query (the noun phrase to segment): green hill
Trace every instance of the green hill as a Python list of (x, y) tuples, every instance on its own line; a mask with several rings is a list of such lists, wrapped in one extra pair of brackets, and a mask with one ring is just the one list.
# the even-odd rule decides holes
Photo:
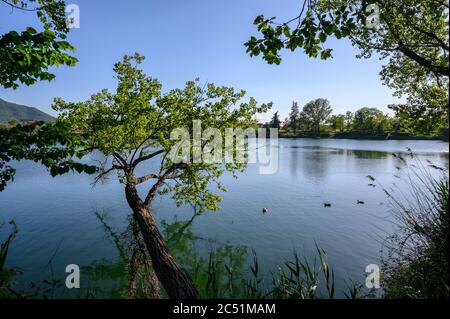
[(0, 99), (0, 122), (6, 122), (10, 121), (14, 119), (19, 120), (26, 120), (47, 121), (53, 121), (55, 118), (33, 107), (29, 107), (8, 102), (4, 100)]

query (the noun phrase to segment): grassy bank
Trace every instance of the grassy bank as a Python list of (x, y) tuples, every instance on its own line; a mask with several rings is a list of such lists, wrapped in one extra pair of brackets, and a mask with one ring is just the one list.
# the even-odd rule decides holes
[[(386, 240), (386, 253), (383, 258), (385, 298), (403, 299), (408, 298), (449, 298), (449, 189), (448, 170), (434, 165), (430, 162), (424, 163), (414, 157), (410, 164), (405, 161), (404, 176), (409, 188), (407, 198), (404, 191), (395, 186), (383, 189), (387, 195), (392, 209), (391, 211), (395, 219), (396, 232)], [(403, 161), (401, 155), (396, 156)]]
[[(421, 135), (406, 133), (399, 133), (379, 134), (359, 132), (347, 132), (325, 133), (321, 133), (319, 137), (322, 138), (348, 139), (367, 140), (435, 140), (448, 141), (448, 130), (447, 134), (433, 135)], [(318, 138), (318, 136), (313, 134), (307, 133), (297, 133), (279, 131), (279, 138)]]

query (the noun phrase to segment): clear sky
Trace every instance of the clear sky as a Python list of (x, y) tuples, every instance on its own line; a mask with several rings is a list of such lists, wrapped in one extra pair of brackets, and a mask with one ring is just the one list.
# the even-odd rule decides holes
[[(202, 81), (244, 89), (259, 102), (274, 102), (272, 112), (278, 110), (283, 118), (287, 115), (294, 99), (302, 106), (312, 99), (320, 97), (329, 99), (335, 113), (355, 110), (364, 106), (377, 107), (387, 112), (386, 105), (399, 102), (392, 95), (392, 91), (382, 85), (378, 74), (382, 65), (378, 59), (360, 60), (355, 58), (356, 51), (347, 40), (333, 41), (334, 58), (327, 61), (308, 58), (301, 51), (283, 53), (282, 65), (269, 65), (259, 57), (251, 58), (246, 54), (244, 44), (250, 36), (256, 34), (256, 28), (251, 24), (257, 15), (278, 16), (282, 21), (293, 17), (298, 13), (300, 0), (162, 0), (158, 1), (140, 0), (119, 1), (115, 0), (67, 0), (66, 4), (73, 3), (80, 7), (81, 28), (70, 31), (69, 40), (77, 49), (76, 56), (80, 61), (75, 68), (62, 67), (55, 69), (56, 79), (51, 82), (42, 82), (31, 87), (23, 86), (16, 90), (0, 88), (0, 98), (17, 103), (33, 106), (54, 115), (51, 105), (53, 98), (60, 97), (69, 101), (79, 101), (87, 99), (90, 95), (104, 88), (115, 89), (112, 67), (124, 54), (139, 52), (147, 57), (143, 67), (148, 74), (159, 79), (163, 84), (163, 91), (182, 86), (187, 81), (199, 77)], [(12, 10), (0, 2), (0, 34), (13, 29), (20, 30), (27, 26), (37, 26), (34, 14)], [(267, 115), (260, 120), (268, 119)]]

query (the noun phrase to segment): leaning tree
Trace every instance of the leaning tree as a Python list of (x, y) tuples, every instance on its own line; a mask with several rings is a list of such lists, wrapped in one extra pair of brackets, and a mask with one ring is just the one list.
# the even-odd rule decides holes
[[(270, 106), (265, 104), (258, 106), (256, 101), (251, 97), (248, 102), (240, 102), (246, 93), (226, 87), (217, 87), (210, 83), (203, 87), (199, 86), (197, 81), (187, 82), (184, 88), (162, 93), (160, 81), (148, 76), (138, 67), (144, 58), (136, 53), (134, 56), (125, 56), (121, 62), (115, 64), (114, 69), (118, 83), (116, 91), (112, 93), (105, 90), (91, 96), (89, 100), (79, 103), (71, 103), (55, 98), (54, 109), (61, 112), (59, 121), (86, 135), (90, 150), (100, 151), (106, 159), (102, 169), (97, 177), (97, 181), (115, 171), (124, 187), (126, 199), (131, 209), (150, 256), (155, 273), (170, 298), (197, 298), (197, 292), (188, 274), (172, 257), (157, 224), (152, 204), (157, 194), (170, 194), (177, 205), (194, 204), (199, 208), (210, 210), (217, 210), (221, 197), (210, 189), (211, 184), (221, 190), (226, 190), (218, 179), (224, 171), (230, 171), (234, 175), (245, 168), (245, 162), (224, 160), (223, 162), (199, 161), (194, 160), (194, 146), (199, 146), (202, 152), (213, 150), (208, 147), (208, 138), (195, 139), (193, 121), (201, 121), (201, 129), (212, 128), (222, 133), (227, 129), (248, 128), (255, 127), (254, 115), (267, 111)], [(181, 142), (170, 135), (184, 127), (189, 133), (188, 141), (190, 146), (188, 160), (177, 161), (171, 152)], [(151, 166), (156, 168), (140, 176), (137, 171)], [(153, 166), (144, 163), (153, 162)]]

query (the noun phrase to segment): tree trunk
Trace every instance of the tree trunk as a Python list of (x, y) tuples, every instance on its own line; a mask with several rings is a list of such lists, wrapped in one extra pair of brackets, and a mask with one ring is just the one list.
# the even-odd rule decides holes
[(174, 259), (171, 255), (165, 242), (161, 234), (158, 229), (156, 222), (150, 207), (146, 206), (139, 196), (135, 187), (131, 185), (127, 185), (125, 191), (127, 200), (129, 205), (132, 209), (142, 235), (144, 239), (145, 245), (150, 255), (153, 268), (160, 282), (161, 282), (169, 297), (175, 299), (194, 299), (199, 297), (190, 277), (187, 273)]
[[(138, 299), (138, 290), (136, 284), (138, 270), (141, 265), (144, 269), (145, 273), (143, 277), (144, 279), (148, 279), (149, 285), (145, 286), (142, 292), (144, 298), (156, 299), (160, 299), (159, 282), (149, 259), (142, 255), (140, 243), (135, 243), (134, 245), (132, 254), (129, 266), (129, 277), (128, 294), (130, 299)], [(138, 237), (138, 234), (134, 233), (134, 230), (139, 231), (138, 227), (133, 225), (133, 235)], [(146, 249), (143, 243), (142, 249)], [(140, 241), (140, 238), (137, 238), (136, 241)]]
[(150, 277), (151, 287), (150, 295), (151, 299), (160, 299), (159, 281), (154, 271), (151, 271)]
[(130, 262), (128, 276), (129, 274), (128, 292), (130, 300), (131, 299), (136, 299), (137, 297), (136, 276), (137, 271), (136, 258), (136, 248), (133, 248), (133, 250)]

